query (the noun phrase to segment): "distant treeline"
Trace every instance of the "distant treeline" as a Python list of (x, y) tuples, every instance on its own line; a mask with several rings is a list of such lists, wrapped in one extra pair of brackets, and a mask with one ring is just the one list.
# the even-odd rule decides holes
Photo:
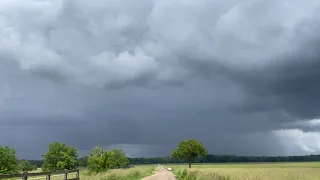
[[(276, 157), (264, 156), (257, 157), (259, 156), (245, 156), (223, 155), (212, 155), (208, 155), (203, 157), (199, 157), (195, 162), (196, 163), (221, 163), (252, 162), (305, 162), (320, 161), (320, 155), (297, 156), (280, 156)], [(177, 160), (168, 157), (160, 158), (162, 157), (158, 157), (154, 158), (129, 158), (130, 163), (133, 164), (161, 164), (180, 163), (186, 163), (185, 161)]]
[[(208, 155), (203, 157), (199, 157), (195, 162), (196, 163), (220, 163), (253, 162), (305, 162), (320, 161), (320, 155), (297, 156), (279, 156), (275, 157), (267, 156), (244, 156), (224, 155)], [(181, 163), (187, 163), (184, 161), (180, 160), (176, 160), (169, 157), (155, 157), (153, 158), (128, 158), (130, 162), (130, 164), (160, 164)], [(29, 160), (30, 163), (39, 167), (43, 164), (43, 160)], [(79, 159), (79, 166), (87, 166), (87, 159), (88, 158), (84, 157)]]

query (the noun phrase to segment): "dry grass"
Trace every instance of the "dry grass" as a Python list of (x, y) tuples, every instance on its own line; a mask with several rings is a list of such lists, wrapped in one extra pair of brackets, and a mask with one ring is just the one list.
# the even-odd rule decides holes
[[(240, 164), (212, 164), (200, 165), (196, 165), (191, 169), (187, 171), (190, 177), (184, 179), (203, 180), (214, 180), (212, 179), (221, 180), (271, 180), (320, 180), (320, 163), (245, 163)], [(187, 167), (186, 165), (167, 165), (173, 168), (175, 173), (176, 173)]]

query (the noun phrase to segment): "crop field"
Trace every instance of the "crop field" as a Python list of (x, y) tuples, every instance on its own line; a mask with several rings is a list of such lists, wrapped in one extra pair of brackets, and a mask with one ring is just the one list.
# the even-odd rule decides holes
[(187, 169), (187, 175), (183, 175), (183, 171), (189, 166), (185, 164), (183, 165), (167, 165), (165, 166), (173, 168), (173, 172), (177, 175), (177, 179), (179, 179), (179, 176), (184, 176), (184, 179), (193, 179), (195, 176), (197, 180), (320, 180), (320, 162), (305, 162), (301, 163), (253, 163), (213, 164), (194, 164), (191, 169)]

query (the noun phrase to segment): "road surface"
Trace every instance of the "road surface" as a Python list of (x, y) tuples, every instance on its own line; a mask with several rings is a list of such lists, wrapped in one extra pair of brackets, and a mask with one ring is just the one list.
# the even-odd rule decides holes
[(169, 171), (161, 166), (158, 166), (159, 170), (156, 174), (153, 175), (142, 179), (143, 180), (176, 180), (176, 179), (171, 171)]

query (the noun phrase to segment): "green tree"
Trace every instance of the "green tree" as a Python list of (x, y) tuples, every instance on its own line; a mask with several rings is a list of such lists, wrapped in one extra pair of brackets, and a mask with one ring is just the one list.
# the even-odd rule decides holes
[(191, 163), (195, 160), (196, 160), (198, 156), (204, 156), (208, 154), (207, 150), (203, 145), (203, 144), (193, 139), (189, 139), (189, 140), (182, 141), (179, 143), (177, 148), (172, 151), (171, 157), (175, 159), (182, 159), (186, 160), (189, 164), (189, 168), (191, 168)]
[(110, 169), (123, 168), (128, 167), (130, 163), (126, 156), (126, 154), (120, 149), (112, 149), (108, 154), (108, 158), (107, 162), (108, 166)]
[(97, 173), (102, 172), (108, 170), (108, 163), (107, 161), (108, 155), (107, 151), (102, 148), (98, 146), (91, 150), (91, 151), (88, 157), (87, 158), (87, 167), (90, 173), (91, 172)]
[(31, 164), (30, 163), (29, 161), (26, 160), (22, 161), (19, 165), (19, 169), (24, 172), (31, 171), (36, 169), (36, 166)]
[(6, 146), (4, 147), (0, 146), (0, 170), (2, 174), (10, 173), (14, 173), (18, 172), (18, 158), (16, 157), (16, 153), (15, 149), (12, 149)]
[(52, 171), (65, 170), (69, 170), (76, 169), (78, 165), (78, 152), (76, 148), (71, 146), (66, 146), (68, 145), (60, 143), (58, 142), (54, 142), (56, 143), (49, 144), (49, 149), (47, 153), (43, 155), (43, 161), (42, 169), (45, 171)]
[(87, 157), (81, 157), (79, 160), (79, 166), (86, 167), (87, 165)]

